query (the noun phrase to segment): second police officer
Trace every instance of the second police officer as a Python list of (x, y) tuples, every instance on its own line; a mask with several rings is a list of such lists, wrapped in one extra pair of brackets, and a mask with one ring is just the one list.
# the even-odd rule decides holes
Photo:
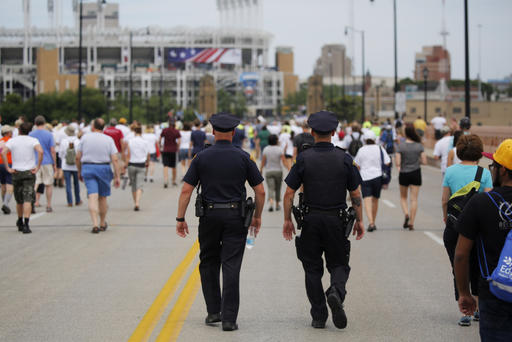
[[(249, 224), (258, 232), (261, 225), (261, 215), (265, 198), (263, 179), (256, 165), (245, 151), (232, 145), (234, 130), (239, 124), (239, 119), (228, 113), (219, 113), (210, 117), (216, 144), (198, 153), (193, 160), (184, 178), (184, 183), (179, 200), (176, 231), (179, 236), (185, 237), (189, 232), (185, 217), (186, 210), (195, 187), (199, 184), (202, 192), (196, 201), (196, 216), (200, 216), (199, 223), (200, 264), (199, 268), (203, 292), (207, 309), (206, 325), (222, 321), (222, 330), (229, 331), (239, 329), (236, 323), (239, 307), (239, 277)], [(245, 184), (246, 180), (255, 192), (255, 202), (254, 215), (251, 221), (246, 199)], [(222, 268), (222, 292), (220, 286), (220, 272)]]
[[(346, 200), (347, 190), (350, 194), (352, 206), (355, 210), (356, 221), (353, 231), (357, 240), (363, 238), (364, 232), (360, 189), (361, 177), (351, 157), (342, 150), (333, 146), (331, 139), (339, 123), (334, 113), (322, 111), (309, 116), (308, 122), (316, 143), (297, 156), (296, 163), (285, 180), (287, 187), (284, 198), (284, 218), (283, 235), (286, 240), (291, 240), (296, 232), (291, 216), (294, 194), (303, 184), (304, 188), (304, 212), (302, 233), (295, 240), (297, 254), (304, 267), (307, 296), (311, 305), (312, 327), (317, 328), (324, 328), (328, 315), (326, 300), (331, 310), (333, 323), (337, 328), (344, 329), (347, 324), (347, 319), (343, 306), (346, 293), (345, 287), (349, 276), (350, 269), (349, 265), (350, 245), (342, 221), (342, 214), (347, 208)], [(322, 255), (325, 254), (326, 265), (331, 277), (331, 285), (325, 293), (322, 284), (324, 269)]]

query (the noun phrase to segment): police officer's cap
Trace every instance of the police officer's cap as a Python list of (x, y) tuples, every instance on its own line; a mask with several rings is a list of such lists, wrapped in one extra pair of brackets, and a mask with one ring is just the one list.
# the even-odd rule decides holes
[(228, 132), (233, 130), (239, 125), (240, 121), (238, 118), (231, 114), (223, 112), (222, 112), (212, 115), (209, 121), (212, 125), (214, 129), (215, 130), (221, 132)]
[(321, 134), (326, 134), (336, 130), (338, 123), (337, 117), (334, 113), (327, 111), (321, 111), (310, 115), (307, 122), (311, 129)]

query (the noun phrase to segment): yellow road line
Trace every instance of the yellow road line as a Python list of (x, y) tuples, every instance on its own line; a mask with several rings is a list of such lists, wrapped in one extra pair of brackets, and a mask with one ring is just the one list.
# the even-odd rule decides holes
[(197, 239), (185, 257), (172, 274), (150, 307), (133, 333), (129, 340), (131, 342), (147, 341), (156, 325), (175, 292), (178, 286), (185, 274), (187, 269), (194, 259), (199, 249), (199, 244)]
[(199, 267), (196, 266), (189, 278), (182, 292), (178, 298), (161, 331), (156, 340), (158, 342), (176, 341), (192, 304), (193, 303), (199, 289), (200, 282)]

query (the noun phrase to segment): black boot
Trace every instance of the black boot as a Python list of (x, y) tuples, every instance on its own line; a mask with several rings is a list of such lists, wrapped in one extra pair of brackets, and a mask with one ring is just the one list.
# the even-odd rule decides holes
[(222, 330), (225, 331), (231, 331), (238, 330), (238, 326), (235, 322), (231, 322), (223, 321), (222, 324)]
[(219, 313), (215, 313), (217, 314), (208, 314), (205, 320), (205, 324), (209, 325), (210, 324), (221, 322), (221, 314)]
[(327, 302), (331, 310), (332, 314), (332, 319), (335, 326), (340, 329), (344, 329), (347, 325), (347, 318), (343, 306), (343, 302), (338, 292), (335, 288), (331, 287), (327, 292)]

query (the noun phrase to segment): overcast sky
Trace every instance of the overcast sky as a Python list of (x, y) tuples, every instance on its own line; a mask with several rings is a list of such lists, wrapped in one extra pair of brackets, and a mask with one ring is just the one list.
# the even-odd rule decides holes
[[(344, 27), (351, 24), (350, 0), (264, 0), (264, 29), (274, 35), (269, 63), (274, 64), (274, 47), (280, 45), (293, 46), (295, 55), (295, 71), (303, 79), (312, 74), (314, 64), (320, 53), (321, 45), (329, 43), (340, 43), (350, 45), (349, 38), (344, 35)], [(512, 74), (512, 46), (511, 42), (512, 26), (512, 0), (469, 0), (470, 56), (471, 76), (476, 77), (478, 70), (478, 24), (481, 24), (481, 73), (484, 80), (499, 78)], [(218, 19), (215, 0), (119, 0), (121, 25), (138, 27), (153, 26), (171, 27), (179, 25), (194, 26), (218, 26)], [(441, 29), (442, 0), (396, 0), (398, 12), (398, 72), (400, 77), (412, 77), (414, 66), (414, 56), (423, 45), (442, 44)], [(365, 30), (366, 48), (366, 68), (375, 76), (393, 76), (393, 0), (353, 0), (355, 4), (353, 21), (357, 29)], [(464, 0), (446, 0), (446, 19), (448, 32), (447, 47), (451, 54), (452, 78), (464, 78)], [(23, 27), (22, 0), (0, 0), (0, 26), (11, 27)], [(32, 24), (39, 27), (48, 26), (48, 16), (46, 10), (46, 0), (32, 0)], [(361, 73), (361, 47), (360, 36), (356, 36), (354, 69), (357, 75)], [(62, 0), (64, 4), (64, 24), (72, 26), (71, 0)]]

